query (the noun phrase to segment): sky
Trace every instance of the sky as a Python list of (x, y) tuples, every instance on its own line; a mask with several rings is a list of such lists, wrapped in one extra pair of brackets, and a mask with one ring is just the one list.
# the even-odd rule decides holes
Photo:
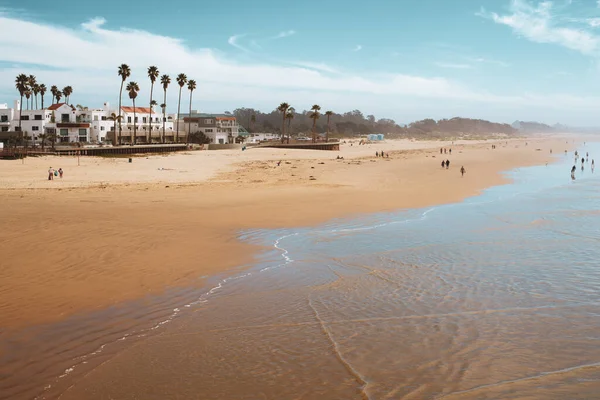
[[(319, 103), (323, 110), (342, 112), (359, 109), (364, 113), (405, 123), (425, 118), (469, 117), (509, 123), (519, 120), (569, 124), (575, 126), (600, 126), (600, 0), (566, 0), (544, 1), (520, 0), (431, 0), (371, 1), (343, 0), (284, 2), (269, 0), (168, 0), (78, 2), (76, 7), (72, 0), (0, 0), (0, 103), (12, 103), (19, 96), (13, 84), (18, 73), (34, 74), (40, 84), (74, 87), (70, 102), (96, 108), (107, 102), (117, 105), (121, 80), (116, 71), (121, 63), (128, 63), (141, 90), (136, 103), (149, 104), (150, 84), (146, 69), (153, 64), (173, 79), (166, 98), (169, 112), (177, 111), (178, 89), (174, 77), (181, 72), (197, 82), (191, 107), (202, 112), (221, 112), (249, 106), (268, 113), (284, 101), (301, 111)], [(189, 109), (189, 90), (182, 91), (182, 112)], [(153, 97), (162, 104), (162, 87), (156, 85)], [(126, 94), (122, 104), (131, 104)]]

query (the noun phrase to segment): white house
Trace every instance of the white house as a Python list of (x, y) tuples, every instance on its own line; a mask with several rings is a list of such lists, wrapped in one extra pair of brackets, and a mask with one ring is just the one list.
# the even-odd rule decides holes
[(211, 141), (211, 143), (220, 144), (234, 143), (237, 138), (243, 130), (238, 124), (235, 116), (228, 114), (210, 114), (200, 113), (196, 110), (192, 110), (192, 114), (180, 114), (179, 125), (180, 132), (183, 131), (192, 133), (203, 132)]

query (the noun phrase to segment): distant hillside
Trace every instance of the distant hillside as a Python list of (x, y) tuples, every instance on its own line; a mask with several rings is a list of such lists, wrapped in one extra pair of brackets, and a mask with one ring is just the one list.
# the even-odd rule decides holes
[(532, 133), (547, 133), (556, 132), (555, 128), (546, 124), (535, 122), (515, 121), (511, 126), (515, 129), (521, 132)]
[[(438, 121), (431, 119), (426, 119), (401, 126), (393, 120), (385, 118), (377, 119), (372, 115), (364, 116), (360, 109), (339, 114), (334, 112), (330, 117), (330, 129), (332, 136), (347, 136), (364, 135), (372, 133), (382, 133), (392, 137), (415, 137), (468, 136), (505, 135), (514, 135), (519, 132), (508, 124), (503, 124), (482, 120), (456, 117), (451, 119), (443, 119)], [(239, 108), (230, 113), (236, 117), (239, 123), (251, 132), (259, 132), (280, 133), (283, 121), (282, 114), (276, 110), (264, 114), (258, 110), (249, 108)], [(312, 131), (313, 121), (310, 117), (310, 111), (295, 112), (289, 126), (292, 135), (307, 134)], [(322, 114), (327, 110), (321, 110), (321, 116), (317, 121), (316, 132), (325, 132), (327, 128), (327, 116)], [(289, 120), (285, 121), (285, 128), (287, 133)]]

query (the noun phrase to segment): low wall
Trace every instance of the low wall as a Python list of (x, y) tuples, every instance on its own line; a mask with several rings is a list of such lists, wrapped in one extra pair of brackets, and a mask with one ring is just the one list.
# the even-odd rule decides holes
[(231, 150), (229, 149), (237, 150), (241, 150), (243, 146), (242, 144), (209, 144), (204, 146), (208, 146), (208, 150)]

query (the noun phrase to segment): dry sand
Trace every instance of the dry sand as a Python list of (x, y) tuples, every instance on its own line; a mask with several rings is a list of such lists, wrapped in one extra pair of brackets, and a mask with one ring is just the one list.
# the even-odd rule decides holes
[[(250, 263), (257, 248), (235, 240), (240, 229), (311, 225), (360, 213), (384, 211), (459, 201), (486, 188), (507, 181), (499, 172), (518, 167), (544, 163), (551, 160), (549, 150), (560, 156), (568, 146), (563, 139), (525, 139), (521, 140), (455, 143), (395, 141), (363, 146), (344, 144), (339, 152), (263, 149), (194, 152), (163, 156), (137, 157), (129, 164), (125, 158), (81, 158), (77, 167), (77, 157), (47, 157), (0, 161), (0, 198), (4, 210), (0, 224), (0, 326), (14, 328), (55, 321), (81, 311), (103, 308), (127, 300), (160, 293), (168, 287), (202, 285), (203, 277)], [(47, 181), (48, 166), (65, 169), (64, 180)], [(389, 151), (389, 159), (375, 158), (375, 151)], [(451, 159), (450, 170), (441, 169), (441, 159)], [(452, 155), (438, 153), (441, 146), (452, 147)], [(461, 179), (460, 166), (465, 165), (467, 174)], [(497, 150), (491, 150), (491, 143), (497, 143)]]

